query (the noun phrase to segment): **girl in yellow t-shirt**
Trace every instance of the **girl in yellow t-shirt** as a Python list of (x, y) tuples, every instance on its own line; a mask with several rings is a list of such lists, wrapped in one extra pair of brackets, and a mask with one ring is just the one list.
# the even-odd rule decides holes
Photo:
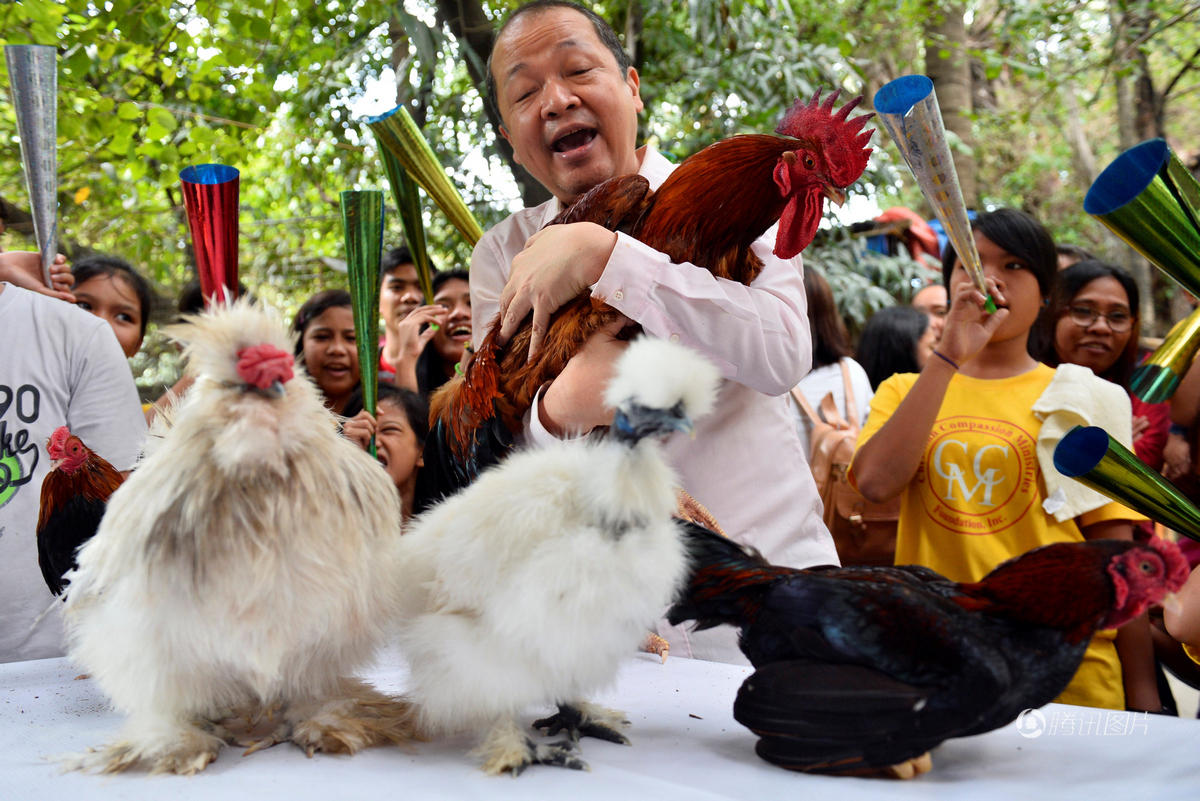
[[(988, 288), (999, 309), (990, 315), (984, 311), (985, 297), (974, 287), (951, 246), (943, 259), (944, 284), (950, 289), (951, 308), (937, 349), (919, 374), (899, 374), (883, 382), (877, 391), (851, 467), (851, 479), (866, 498), (879, 502), (902, 495), (895, 563), (925, 565), (957, 581), (976, 581), (1005, 559), (1045, 544), (1101, 537), (1131, 539), (1130, 511), (1111, 503), (1076, 519), (1060, 522), (1042, 510), (1045, 488), (1035, 449), (1040, 424), (1030, 409), (1055, 374), (1028, 354), (1027, 342), (1056, 275), (1056, 254), (1051, 236), (1035, 219), (1017, 210), (1003, 209), (980, 215), (972, 226)], [(1058, 701), (1100, 707), (1160, 710), (1148, 627), (1144, 616), (1116, 632), (1101, 632), (1095, 637), (1076, 676)]]

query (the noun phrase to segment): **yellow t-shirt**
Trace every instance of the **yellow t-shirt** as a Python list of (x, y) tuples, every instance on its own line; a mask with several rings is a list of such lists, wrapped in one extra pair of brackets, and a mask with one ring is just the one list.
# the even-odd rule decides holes
[[(1004, 560), (1049, 543), (1084, 541), (1076, 521), (1059, 522), (1042, 510), (1045, 488), (1035, 449), (1040, 423), (1030, 409), (1052, 380), (1055, 370), (1041, 365), (1030, 371), (1007, 379), (987, 380), (956, 374), (949, 384), (916, 474), (902, 494), (896, 546), (896, 564), (921, 564), (959, 582), (976, 582)], [(1063, 703), (1125, 709), (1121, 670), (1114, 645), (1115, 631), (1097, 632), (1073, 681), (1057, 700)], [(859, 437), (860, 446), (886, 423), (918, 378), (917, 374), (897, 374), (883, 382), (872, 399), (869, 417)], [(1079, 518), (1084, 525), (1113, 519), (1142, 519), (1138, 514), (1112, 502)]]

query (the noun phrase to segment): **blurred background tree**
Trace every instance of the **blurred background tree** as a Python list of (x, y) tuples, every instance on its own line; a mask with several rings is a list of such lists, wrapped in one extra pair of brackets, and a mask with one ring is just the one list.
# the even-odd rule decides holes
[[(59, 49), (60, 247), (72, 257), (94, 249), (128, 258), (159, 286), (167, 307), (192, 273), (192, 256), (178, 188), (178, 170), (189, 164), (216, 161), (241, 169), (240, 253), (241, 277), (256, 295), (290, 313), (314, 290), (345, 284), (337, 196), (342, 189), (387, 186), (373, 141), (359, 119), (399, 103), (407, 105), (485, 229), (515, 208), (547, 197), (514, 163), (479, 90), (495, 24), (517, 3), (498, 0), (344, 0), (310, 3), (293, 0), (27, 0), (0, 5), (0, 42), (53, 44)], [(982, 208), (1011, 204), (1037, 214), (1058, 237), (1135, 269), (1160, 330), (1170, 318), (1173, 289), (1082, 212), (1082, 196), (1096, 173), (1123, 149), (1149, 136), (1163, 135), (1190, 164), (1200, 159), (1200, 118), (1196, 114), (1199, 3), (1194, 0), (718, 0), (616, 0), (592, 4), (622, 35), (643, 80), (642, 137), (676, 159), (733, 133), (770, 130), (794, 99), (834, 87), (870, 98), (885, 81), (913, 71), (933, 74), (968, 196)], [(853, 328), (878, 307), (905, 297), (914, 266), (872, 254), (846, 236), (830, 236), (805, 256), (824, 265)], [(33, 247), (13, 111), (0, 105), (0, 218), (9, 229), (0, 243), (9, 248)], [(875, 158), (854, 194), (869, 198), (878, 209), (905, 204), (928, 216), (919, 192), (885, 136), (877, 133)], [(435, 264), (466, 265), (470, 250), (434, 208), (425, 213)], [(149, 345), (142, 383), (159, 382), (159, 344)], [(388, 245), (402, 241), (399, 220), (388, 218)]]

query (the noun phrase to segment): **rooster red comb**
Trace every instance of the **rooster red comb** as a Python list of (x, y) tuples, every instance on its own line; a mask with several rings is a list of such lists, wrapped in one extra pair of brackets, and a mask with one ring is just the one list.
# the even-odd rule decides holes
[(71, 434), (69, 428), (64, 425), (55, 429), (47, 440), (46, 448), (51, 459), (60, 460), (65, 457), (64, 447)]
[(833, 106), (842, 91), (838, 89), (821, 102), (819, 89), (806, 104), (798, 99), (775, 130), (779, 134), (800, 139), (816, 139), (820, 141), (830, 170), (830, 176), (838, 187), (845, 188), (859, 178), (866, 167), (872, 150), (868, 144), (875, 129), (861, 130), (875, 112), (848, 119), (850, 112), (862, 102), (863, 96), (856, 97), (834, 113)]
[(285, 383), (292, 379), (294, 359), (291, 354), (273, 345), (266, 343), (239, 349), (237, 369), (239, 377), (248, 384), (261, 389), (266, 389), (276, 382)]

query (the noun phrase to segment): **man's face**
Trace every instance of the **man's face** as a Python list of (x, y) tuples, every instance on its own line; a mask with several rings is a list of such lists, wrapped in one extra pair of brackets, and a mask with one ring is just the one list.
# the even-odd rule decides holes
[(514, 148), (515, 160), (564, 203), (569, 203), (591, 188), (613, 176), (636, 173), (639, 165), (636, 153), (637, 114), (642, 110), (637, 72), (632, 67), (622, 74), (615, 58), (598, 37), (590, 20), (572, 8), (552, 8), (520, 16), (507, 27), (494, 47), (492, 66), (503, 127), (500, 132)]
[(380, 295), (380, 312), (386, 327), (393, 328), (423, 301), (415, 265), (410, 263), (400, 265), (385, 275), (382, 283)]

